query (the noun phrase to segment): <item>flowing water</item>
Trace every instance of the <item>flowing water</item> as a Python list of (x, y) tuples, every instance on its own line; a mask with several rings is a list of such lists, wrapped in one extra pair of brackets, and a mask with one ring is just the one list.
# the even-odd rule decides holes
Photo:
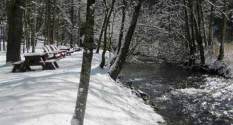
[(167, 125), (233, 125), (233, 84), (232, 79), (225, 79), (215, 76), (202, 75), (200, 74), (190, 72), (176, 66), (169, 64), (128, 64), (124, 66), (124, 67), (122, 72), (120, 76), (120, 80), (126, 85), (132, 88), (137, 91), (141, 91), (147, 95), (147, 101), (150, 105), (154, 107), (155, 111), (161, 114), (165, 119)]

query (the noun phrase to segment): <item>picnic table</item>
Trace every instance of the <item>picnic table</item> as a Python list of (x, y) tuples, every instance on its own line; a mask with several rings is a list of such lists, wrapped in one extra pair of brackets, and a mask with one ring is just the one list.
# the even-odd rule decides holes
[(25, 59), (24, 61), (20, 61), (13, 63), (14, 66), (12, 72), (21, 72), (32, 71), (31, 66), (42, 66), (42, 69), (45, 70), (53, 70), (59, 67), (55, 59), (48, 59), (48, 54), (46, 53), (26, 53), (28, 54), (24, 54)]

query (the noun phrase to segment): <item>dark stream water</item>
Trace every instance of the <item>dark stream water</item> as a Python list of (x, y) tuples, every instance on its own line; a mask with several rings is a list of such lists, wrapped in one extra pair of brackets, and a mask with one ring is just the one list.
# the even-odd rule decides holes
[(176, 66), (168, 64), (126, 64), (120, 76), (120, 80), (127, 86), (131, 86), (135, 90), (139, 90), (145, 93), (148, 97), (147, 101), (155, 110), (157, 112), (163, 116), (166, 121), (166, 125), (233, 125), (233, 84), (232, 80), (227, 80), (219, 77), (213, 76), (203, 75), (186, 71)]

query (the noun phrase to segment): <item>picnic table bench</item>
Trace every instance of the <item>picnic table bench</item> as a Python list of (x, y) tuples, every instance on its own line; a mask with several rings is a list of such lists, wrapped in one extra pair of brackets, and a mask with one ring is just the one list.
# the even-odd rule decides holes
[(50, 46), (47, 45), (43, 47), (44, 52), (48, 54), (48, 58), (53, 59), (60, 59), (65, 57), (65, 53), (60, 51), (54, 50), (56, 51), (52, 50), (51, 50)]
[(13, 68), (12, 72), (21, 72), (32, 71), (32, 70), (30, 66), (42, 66), (42, 69), (45, 70), (53, 70), (57, 68), (59, 68), (59, 67), (56, 61), (58, 60), (54, 59), (50, 59), (49, 61), (48, 56), (48, 54), (46, 53), (29, 53), (24, 55), (25, 59), (24, 61), (20, 61), (13, 63)]

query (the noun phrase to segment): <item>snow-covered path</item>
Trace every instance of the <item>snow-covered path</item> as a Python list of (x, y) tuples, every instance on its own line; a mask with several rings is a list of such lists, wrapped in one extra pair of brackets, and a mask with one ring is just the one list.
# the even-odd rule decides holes
[[(38, 70), (34, 72), (18, 73), (10, 73), (12, 67), (4, 65), (5, 61), (4, 53), (0, 53), (0, 125), (70, 125), (70, 121), (72, 117), (76, 99), (77, 89), (81, 67), (82, 52), (78, 52), (69, 57), (66, 58), (59, 61), (60, 68), (52, 71), (46, 71)], [(91, 79), (85, 119), (85, 125), (157, 125), (158, 122), (163, 122), (162, 117), (154, 112), (150, 106), (144, 104), (143, 100), (137, 97), (128, 89), (123, 87), (118, 83), (116, 83), (110, 79), (106, 72), (98, 68), (98, 66), (100, 59), (100, 55), (94, 55)]]

